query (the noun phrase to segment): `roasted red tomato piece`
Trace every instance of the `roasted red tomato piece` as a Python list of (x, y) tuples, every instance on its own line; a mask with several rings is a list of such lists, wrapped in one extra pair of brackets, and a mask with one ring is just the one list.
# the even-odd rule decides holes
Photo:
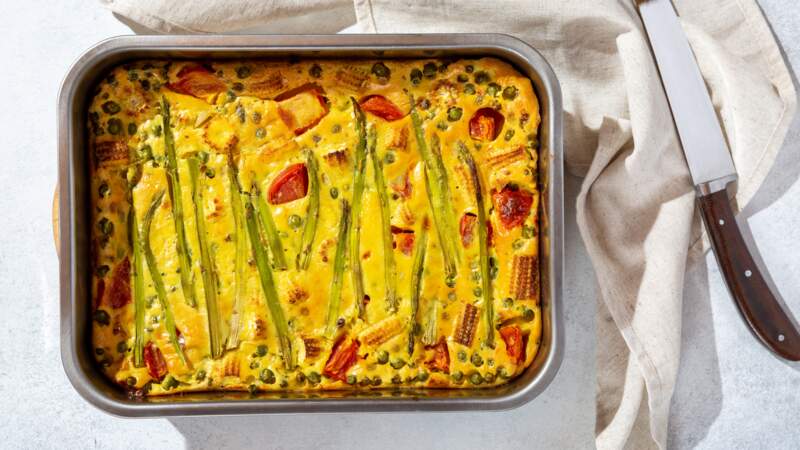
[(144, 348), (143, 357), (150, 376), (155, 379), (160, 380), (167, 374), (167, 365), (162, 353), (158, 347), (151, 341), (148, 341)]
[(380, 95), (370, 95), (361, 99), (359, 103), (362, 109), (370, 113), (387, 121), (394, 121), (402, 118), (405, 114), (391, 101)]
[(460, 232), (462, 245), (467, 248), (473, 241), (476, 228), (477, 220), (477, 215), (470, 213), (465, 213), (460, 220)]
[(426, 366), (432, 371), (439, 371), (445, 373), (449, 373), (449, 353), (447, 344), (445, 339), (441, 338), (435, 345), (426, 347), (426, 349), (433, 349), (433, 354), (431, 359), (425, 362)]
[(308, 172), (304, 163), (299, 163), (290, 166), (280, 172), (270, 186), (268, 193), (268, 198), (270, 203), (275, 205), (290, 202), (305, 197), (308, 190)]
[(323, 374), (330, 378), (342, 381), (346, 381), (346, 374), (350, 367), (356, 362), (359, 345), (358, 341), (347, 336), (345, 336), (338, 341), (333, 347), (332, 352), (323, 370)]
[(472, 139), (480, 141), (492, 141), (496, 139), (500, 133), (504, 124), (504, 116), (498, 111), (492, 108), (485, 107), (478, 110), (472, 117), (469, 122), (469, 132)]
[(414, 235), (413, 230), (403, 229), (398, 227), (392, 226), (391, 231), (394, 236), (394, 240), (393, 244), (394, 248), (399, 248), (401, 252), (407, 256), (409, 256), (412, 254), (414, 243)]
[(194, 64), (185, 66), (177, 73), (177, 82), (166, 84), (169, 89), (176, 92), (200, 98), (225, 91), (227, 87), (224, 81), (220, 79), (210, 70), (203, 66)]
[(527, 217), (530, 213), (533, 201), (533, 195), (529, 192), (505, 186), (500, 192), (493, 193), (493, 200), (494, 206), (499, 215), (500, 222), (507, 230), (522, 225)]
[(109, 295), (111, 306), (116, 309), (120, 308), (131, 302), (131, 287), (130, 283), (131, 271), (130, 260), (126, 257), (116, 266), (113, 272)]
[(523, 337), (520, 328), (517, 326), (507, 326), (500, 328), (499, 332), (506, 345), (506, 351), (509, 357), (514, 363), (518, 364), (524, 359), (524, 346)]
[(329, 107), (328, 102), (325, 97), (322, 88), (315, 84), (309, 83), (289, 90), (279, 95), (273, 99), (279, 104), (278, 113), (281, 119), (288, 128), (292, 129), (295, 135), (300, 135), (316, 125), (326, 116), (329, 111)]

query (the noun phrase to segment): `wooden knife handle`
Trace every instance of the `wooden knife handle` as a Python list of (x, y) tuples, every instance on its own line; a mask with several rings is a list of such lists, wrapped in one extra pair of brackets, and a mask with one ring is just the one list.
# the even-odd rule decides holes
[(800, 334), (792, 320), (783, 309), (779, 301), (766, 282), (755, 262), (748, 248), (735, 219), (727, 191), (723, 190), (700, 196), (698, 201), (700, 210), (712, 243), (719, 266), (727, 283), (730, 292), (740, 312), (756, 336), (775, 354), (792, 361), (800, 361)]

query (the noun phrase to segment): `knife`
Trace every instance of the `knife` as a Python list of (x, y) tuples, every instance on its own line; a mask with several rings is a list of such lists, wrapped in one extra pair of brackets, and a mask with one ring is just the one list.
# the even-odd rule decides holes
[(800, 361), (800, 334), (791, 317), (784, 311), (778, 298), (767, 283), (755, 261), (738, 227), (728, 195), (728, 187), (737, 180), (735, 167), (702, 76), (671, 0), (634, 0), (638, 7), (658, 68), (698, 198), (698, 206), (711, 242), (714, 253), (731, 295), (744, 319), (757, 338), (769, 349), (779, 356), (792, 361)]

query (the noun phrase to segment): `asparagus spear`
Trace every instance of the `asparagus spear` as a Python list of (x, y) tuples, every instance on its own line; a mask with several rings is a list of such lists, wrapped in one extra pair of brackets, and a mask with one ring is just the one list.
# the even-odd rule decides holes
[(459, 257), (459, 250), (457, 240), (458, 233), (450, 195), (446, 172), (439, 149), (438, 137), (434, 134), (433, 149), (429, 148), (426, 142), (421, 120), (416, 110), (413, 96), (409, 95), (412, 108), (410, 113), (417, 143), (417, 147), (425, 166), (426, 184), (428, 196), (442, 251), (447, 279), (449, 285), (453, 283), (457, 272), (456, 261)]
[(358, 317), (365, 320), (364, 290), (362, 270), (360, 256), (360, 241), (362, 200), (365, 182), (366, 164), (366, 152), (367, 142), (365, 117), (356, 100), (351, 97), (352, 104), (356, 121), (356, 131), (358, 138), (355, 150), (352, 206), (349, 235), (350, 266), (354, 297), (358, 310)]
[(260, 225), (264, 233), (270, 248), (274, 269), (278, 271), (283, 271), (287, 269), (284, 251), (281, 240), (276, 228), (272, 214), (269, 207), (261, 195), (258, 185), (254, 182), (251, 187), (251, 195), (254, 200), (253, 206), (257, 214)]
[(193, 156), (187, 159), (189, 170), (191, 187), (194, 206), (197, 236), (200, 249), (201, 267), (208, 320), (208, 325), (211, 355), (214, 360), (223, 354), (224, 340), (222, 333), (222, 323), (217, 298), (218, 280), (215, 265), (209, 244), (206, 228), (205, 217), (203, 210), (203, 200), (199, 169), (200, 162), (197, 157)]
[(196, 300), (189, 250), (184, 223), (181, 190), (177, 159), (170, 120), (170, 105), (166, 98), (161, 96), (161, 110), (166, 162), (166, 174), (168, 182), (168, 191), (172, 209), (177, 238), (176, 245), (176, 251), (179, 261), (181, 285), (185, 300), (190, 307), (196, 307)]
[(479, 241), (479, 261), (482, 287), (481, 291), (483, 299), (487, 333), (486, 340), (486, 344), (490, 347), (494, 348), (494, 325), (493, 298), (491, 290), (491, 282), (489, 268), (489, 253), (487, 223), (484, 207), (483, 193), (480, 178), (476, 164), (469, 150), (463, 142), (458, 142), (456, 146), (460, 157), (468, 167), (475, 193), (475, 197), (477, 214), (477, 225)]
[(309, 178), (309, 193), (308, 212), (301, 240), (300, 250), (296, 258), (296, 266), (297, 270), (306, 270), (309, 265), (312, 248), (315, 237), (319, 215), (320, 201), (320, 189), (318, 177), (318, 169), (316, 160), (312, 151), (307, 149), (305, 150), (306, 162)]
[(331, 339), (335, 333), (341, 302), (341, 296), (342, 282), (347, 246), (347, 237), (350, 224), (349, 220), (350, 216), (350, 208), (347, 200), (341, 199), (341, 216), (338, 233), (336, 250), (333, 269), (333, 278), (331, 284), (325, 336)]
[(164, 324), (174, 349), (179, 356), (183, 364), (188, 368), (190, 364), (179, 343), (176, 331), (176, 327), (171, 307), (167, 298), (167, 294), (164, 283), (158, 268), (156, 258), (152, 250), (150, 243), (150, 232), (152, 221), (158, 208), (162, 201), (166, 191), (162, 190), (155, 195), (143, 219), (141, 232), (139, 234), (140, 245), (144, 252), (145, 259), (165, 317)]
[(228, 350), (237, 348), (239, 344), (239, 337), (242, 325), (241, 317), (246, 295), (247, 241), (247, 236), (245, 228), (242, 201), (244, 195), (238, 180), (238, 167), (231, 152), (227, 156), (228, 168), (227, 172), (230, 186), (231, 200), (231, 207), (235, 225), (235, 233), (234, 237), (236, 246), (235, 267), (235, 296), (234, 305), (231, 317), (231, 330), (226, 346)]
[[(128, 182), (128, 200), (130, 207), (128, 214), (128, 239), (133, 255), (133, 265), (132, 270), (135, 323), (133, 357), (134, 367), (144, 367), (144, 329), (145, 313), (144, 286), (142, 256), (142, 251), (139, 239), (136, 238), (138, 234), (138, 226), (133, 198), (133, 192), (134, 188), (142, 176), (141, 164), (135, 163), (129, 167), (127, 172)], [(134, 161), (133, 156), (129, 160)]]
[(391, 227), (388, 195), (383, 170), (383, 166), (377, 154), (376, 149), (377, 134), (374, 126), (370, 126), (368, 133), (368, 151), (372, 160), (375, 184), (378, 192), (382, 223), (382, 235), (386, 292), (386, 300), (387, 310), (393, 313), (397, 311), (398, 303), (398, 299), (396, 293), (396, 279), (397, 275), (393, 247), (393, 240), (391, 232)]
[(431, 300), (428, 313), (428, 317), (422, 337), (422, 343), (427, 346), (435, 345), (437, 341), (438, 323), (438, 300), (435, 298)]
[(414, 348), (414, 338), (417, 325), (417, 316), (422, 287), (422, 280), (423, 268), (427, 246), (427, 233), (428, 221), (426, 216), (422, 221), (420, 228), (415, 238), (414, 255), (412, 263), (411, 282), (411, 291), (410, 295), (411, 303), (411, 317), (410, 324), (411, 328), (408, 335), (408, 353), (410, 357), (413, 354)]
[(284, 365), (287, 370), (294, 370), (294, 362), (290, 337), (286, 319), (278, 298), (272, 271), (259, 235), (258, 223), (255, 210), (250, 199), (245, 199), (245, 218), (252, 252), (259, 274), (262, 290), (264, 294), (271, 319), (280, 343)]

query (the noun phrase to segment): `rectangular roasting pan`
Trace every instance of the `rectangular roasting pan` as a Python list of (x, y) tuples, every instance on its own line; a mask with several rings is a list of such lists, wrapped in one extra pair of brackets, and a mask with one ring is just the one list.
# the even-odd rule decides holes
[[(420, 34), (416, 35), (283, 35), (219, 36), (122, 36), (103, 41), (84, 53), (71, 68), (61, 86), (58, 109), (59, 180), (58, 223), (60, 266), (61, 356), (64, 369), (73, 386), (87, 402), (112, 415), (134, 417), (317, 412), (356, 412), (495, 410), (517, 407), (539, 395), (553, 379), (561, 363), (564, 341), (561, 312), (563, 259), (562, 101), (560, 88), (553, 70), (538, 52), (518, 39), (502, 34)], [(128, 60), (147, 58), (189, 59), (194, 58), (396, 58), (475, 57), (493, 56), (507, 61), (531, 79), (540, 102), (542, 121), (539, 134), (539, 180), (542, 197), (539, 214), (543, 334), (539, 353), (524, 373), (506, 385), (481, 389), (453, 389), (379, 390), (260, 394), (213, 392), (135, 399), (106, 379), (97, 366), (91, 351), (90, 295), (91, 291), (89, 178), (87, 157), (86, 108), (94, 85), (109, 68)]]

